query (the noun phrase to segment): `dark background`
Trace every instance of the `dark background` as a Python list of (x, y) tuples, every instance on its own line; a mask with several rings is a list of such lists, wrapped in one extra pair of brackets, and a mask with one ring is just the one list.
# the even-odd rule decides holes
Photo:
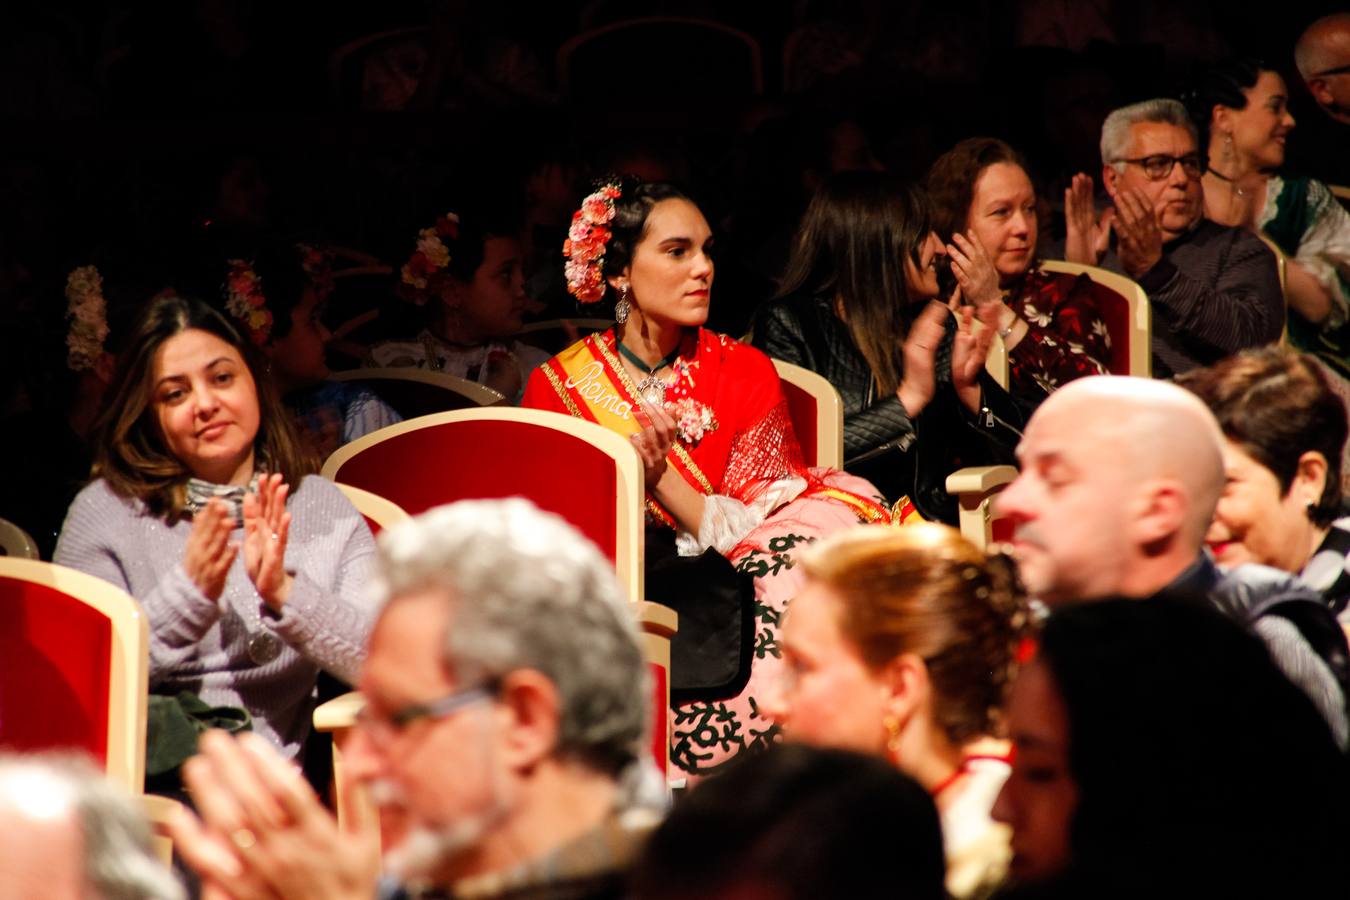
[[(1096, 145), (1103, 114), (1126, 102), (1176, 91), (1196, 65), (1237, 52), (1257, 54), (1286, 74), (1299, 127), (1290, 142), (1289, 167), (1339, 184), (1349, 182), (1347, 140), (1311, 102), (1292, 68), (1292, 43), (1308, 22), (1340, 5), (1314, 2), (1259, 4), (1173, 0), (897, 2), (535, 2), (438, 0), (336, 3), (313, 0), (158, 0), (154, 3), (47, 1), (5, 4), (0, 19), (0, 325), (6, 335), (0, 356), (11, 369), (34, 324), (61, 337), (64, 276), (73, 266), (96, 261), (105, 275), (113, 320), (178, 270), (210, 228), (309, 237), (368, 252), (397, 268), (420, 226), (470, 200), (525, 214), (535, 234), (531, 291), (557, 299), (555, 231), (591, 175), (620, 168), (673, 178), (695, 189), (721, 243), (713, 325), (735, 332), (773, 285), (791, 230), (812, 186), (832, 169), (878, 165), (915, 178), (954, 140), (978, 133), (1003, 137), (1026, 153), (1043, 196), (1055, 207), (1073, 171), (1099, 172)], [(689, 25), (607, 34), (575, 50), (563, 79), (559, 50), (577, 35), (643, 15), (702, 18), (751, 37), (760, 50), (758, 90), (747, 73), (745, 40), (730, 32)]]

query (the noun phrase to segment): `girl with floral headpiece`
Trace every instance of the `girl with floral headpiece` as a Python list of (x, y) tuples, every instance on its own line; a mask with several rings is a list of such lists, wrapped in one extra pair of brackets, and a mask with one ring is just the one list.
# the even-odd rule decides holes
[(306, 244), (268, 244), (251, 259), (230, 259), (224, 286), (226, 308), (269, 361), (269, 374), (295, 419), (304, 441), (317, 458), (324, 458), (340, 446), (398, 421), (402, 418), (365, 384), (331, 381), (324, 351), (331, 336), (320, 315), (333, 286), (332, 262), (328, 253), (318, 246)]
[(757, 700), (779, 664), (777, 624), (801, 577), (792, 567), (796, 548), (857, 521), (890, 522), (890, 514), (868, 482), (832, 470), (810, 469), (803, 463), (776, 371), (768, 358), (751, 347), (705, 329), (714, 270), (711, 230), (698, 207), (673, 186), (612, 178), (601, 183), (576, 212), (564, 249), (569, 290), (585, 304), (612, 299), (616, 307), (616, 327), (581, 340), (532, 374), (523, 404), (591, 420), (629, 437), (643, 461), (647, 492), (647, 599), (676, 607), (682, 624), (673, 649), (672, 761), (691, 775), (711, 772), (743, 749), (773, 740), (776, 730), (758, 710)]
[(376, 367), (414, 367), (444, 372), (488, 386), (513, 402), (518, 401), (529, 373), (547, 358), (546, 353), (512, 339), (520, 331), (527, 298), (524, 290), (523, 255), (514, 227), (489, 215), (447, 213), (419, 232), (415, 250), (399, 271), (399, 295), (426, 311), (428, 323), (414, 338), (384, 341), (371, 347), (366, 364)]

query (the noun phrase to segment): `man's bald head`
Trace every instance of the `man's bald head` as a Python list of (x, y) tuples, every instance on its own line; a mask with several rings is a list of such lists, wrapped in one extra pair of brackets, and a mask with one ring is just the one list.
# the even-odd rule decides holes
[(1076, 380), (1053, 394), (1038, 411), (1076, 424), (1082, 441), (1096, 450), (1107, 464), (1119, 466), (1136, 485), (1157, 478), (1175, 479), (1184, 486), (1188, 499), (1188, 532), (1198, 551), (1224, 485), (1223, 434), (1211, 411), (1194, 394), (1166, 381), (1131, 377), (1101, 376)]
[(999, 510), (1016, 521), (1023, 574), (1033, 592), (1052, 599), (1122, 593), (1154, 563), (1161, 573), (1196, 558), (1224, 483), (1221, 432), (1210, 411), (1190, 393), (1170, 383), (1138, 378), (1102, 376), (1077, 380), (1052, 394), (1032, 417), (1018, 451), (1024, 470), (999, 499)]
[(1296, 65), (1311, 94), (1329, 115), (1341, 122), (1350, 123), (1350, 13), (1336, 13), (1317, 20), (1306, 29), (1297, 41), (1294, 54)]

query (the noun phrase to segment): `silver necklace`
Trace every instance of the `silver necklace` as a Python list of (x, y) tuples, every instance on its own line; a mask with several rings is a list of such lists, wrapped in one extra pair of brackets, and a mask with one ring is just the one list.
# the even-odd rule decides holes
[(646, 373), (636, 386), (637, 392), (641, 400), (649, 406), (663, 406), (671, 383), (655, 374), (661, 369), (671, 365), (679, 358), (679, 346), (670, 354), (657, 362), (655, 366), (649, 366), (621, 341), (615, 341), (622, 356)]

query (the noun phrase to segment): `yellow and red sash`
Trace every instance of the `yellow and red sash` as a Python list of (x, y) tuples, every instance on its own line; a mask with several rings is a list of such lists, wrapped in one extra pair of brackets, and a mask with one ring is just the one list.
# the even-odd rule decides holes
[[(636, 387), (606, 339), (610, 332), (603, 332), (586, 338), (565, 350), (539, 368), (572, 416), (596, 423), (621, 435), (630, 436), (638, 433), (651, 423), (638, 402)], [(694, 488), (706, 494), (714, 494), (714, 487), (678, 440), (672, 446), (666, 461)], [(647, 509), (673, 528), (674, 518), (648, 495)]]

